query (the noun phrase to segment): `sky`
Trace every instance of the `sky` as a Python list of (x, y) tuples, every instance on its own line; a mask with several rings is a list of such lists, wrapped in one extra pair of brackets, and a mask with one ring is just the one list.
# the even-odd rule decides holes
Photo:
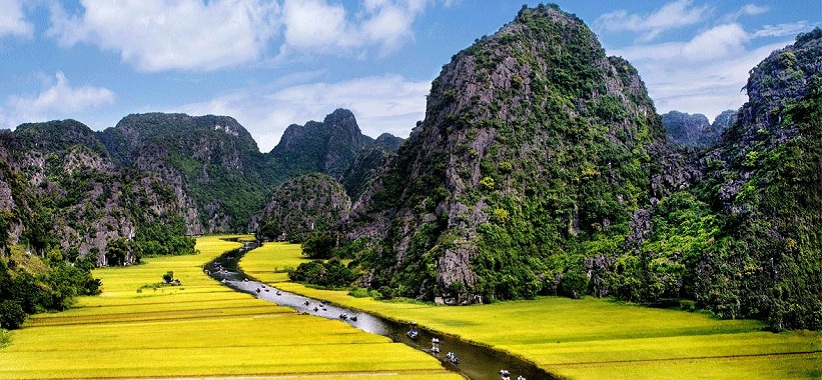
[[(322, 119), (337, 108), (352, 109), (364, 134), (375, 137), (384, 132), (405, 138), (423, 114), (431, 82), (453, 55), (512, 20), (524, 3), (534, 7), (539, 1), (509, 0), (0, 0), (0, 128), (11, 129), (22, 123), (72, 118), (98, 131), (114, 126), (127, 114), (151, 112), (180, 112), (196, 115), (215, 114), (235, 117), (252, 135), (263, 153), (274, 148), (287, 125)], [(669, 1), (555, 0), (560, 8), (581, 18), (597, 35), (607, 54), (625, 57), (638, 69), (660, 114), (671, 110), (705, 114), (711, 120), (724, 109), (737, 109), (748, 99), (743, 90), (750, 69), (772, 52), (793, 42), (796, 35), (822, 25), (822, 0)]]

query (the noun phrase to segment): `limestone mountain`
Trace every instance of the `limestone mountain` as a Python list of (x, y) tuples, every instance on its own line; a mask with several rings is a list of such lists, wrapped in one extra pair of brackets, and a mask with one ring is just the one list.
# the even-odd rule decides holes
[(822, 118), (822, 29), (798, 36), (795, 44), (775, 53), (752, 70), (746, 89), (750, 100), (736, 113), (727, 110), (711, 125), (699, 116), (701, 134), (687, 137), (704, 148), (695, 150), (667, 143), (662, 123), (636, 71), (623, 59), (605, 56), (594, 36), (581, 21), (551, 5), (522, 9), (513, 22), (454, 56), (432, 85), (424, 119), (356, 202), (347, 230), (362, 277), (360, 281), (388, 296), (405, 296), (457, 304), (549, 294), (612, 296), (631, 301), (658, 303), (685, 298), (726, 318), (752, 317), (766, 319), (772, 329), (797, 328), (818, 329), (822, 324), (822, 262), (819, 231), (822, 223), (822, 135), (819, 122)]
[(799, 35), (793, 45), (774, 52), (752, 70), (746, 87), (749, 99), (738, 112), (738, 120), (727, 131), (717, 150), (703, 157), (709, 165), (708, 178), (695, 192), (705, 202), (703, 206), (719, 210), (719, 223), (713, 224), (718, 231), (709, 235), (714, 243), (698, 257), (698, 270), (693, 292), (698, 299), (726, 317), (751, 316), (766, 319), (773, 329), (794, 328), (819, 329), (822, 325), (822, 237), (822, 142), (822, 31), (818, 28), (811, 32)]
[(91, 129), (73, 120), (22, 124), (13, 132), (4, 133), (0, 146), (0, 159), (3, 163), (3, 178), (0, 182), (3, 196), (0, 205), (3, 215), (3, 251), (14, 244), (43, 256), (55, 250), (71, 262), (86, 259), (97, 265), (135, 263), (141, 255), (154, 253), (137, 246), (115, 254), (107, 248), (112, 240), (124, 238), (133, 239), (141, 234), (143, 226), (154, 224), (173, 225), (186, 205), (179, 203), (170, 185), (157, 176), (117, 167)]
[(671, 111), (660, 116), (665, 127), (668, 140), (673, 143), (691, 146), (696, 146), (705, 130), (709, 128), (710, 124), (706, 116), (702, 114), (689, 114), (676, 111)]
[(691, 147), (705, 147), (713, 145), (718, 142), (723, 131), (727, 129), (730, 125), (734, 123), (737, 111), (731, 110), (727, 110), (716, 117), (713, 123), (710, 123), (705, 115), (701, 114), (689, 114), (676, 111), (671, 111), (665, 114), (661, 115), (668, 139), (670, 143)]
[(455, 56), (434, 81), (428, 100), (425, 118), (358, 201), (349, 236), (367, 243), (358, 260), (367, 273), (362, 281), (372, 287), (396, 289), (396, 294), (427, 299), (443, 297), (449, 304), (519, 298), (557, 292), (571, 294), (588, 292), (584, 262), (597, 254), (621, 247), (629, 231), (633, 211), (648, 203), (652, 163), (649, 146), (664, 143), (664, 130), (636, 70), (622, 58), (606, 57), (594, 34), (577, 18), (549, 5), (522, 9), (514, 21)]
[(716, 117), (711, 125), (711, 131), (714, 135), (708, 138), (712, 144), (719, 141), (723, 132), (728, 129), (736, 123), (738, 112), (737, 110), (726, 110), (721, 113)]
[(404, 140), (385, 133), (376, 140), (362, 134), (355, 117), (350, 110), (338, 109), (326, 116), (323, 122), (309, 121), (304, 126), (293, 124), (286, 129), (280, 141), (268, 155), (267, 163), (262, 172), (264, 177), (270, 180), (269, 185), (278, 184), (297, 175), (316, 172), (324, 173), (344, 183), (349, 194), (356, 195), (385, 156), (390, 155)]
[(312, 173), (298, 176), (276, 187), (270, 195), (261, 215), (262, 223), (257, 236), (276, 241), (292, 241), (301, 242), (305, 240), (312, 234), (319, 234), (335, 232), (342, 222), (348, 218), (351, 208), (351, 200), (347, 195), (342, 185), (332, 177), (319, 173)]
[(150, 113), (130, 115), (124, 118), (114, 127), (97, 133), (117, 164), (133, 168), (140, 172), (156, 173), (173, 186), (175, 196), (188, 206), (183, 216), (188, 234), (236, 231), (244, 231), (253, 212), (262, 206), (265, 194), (264, 187), (258, 171), (261, 155), (255, 142), (247, 130), (231, 117), (210, 115), (197, 117), (181, 114)]

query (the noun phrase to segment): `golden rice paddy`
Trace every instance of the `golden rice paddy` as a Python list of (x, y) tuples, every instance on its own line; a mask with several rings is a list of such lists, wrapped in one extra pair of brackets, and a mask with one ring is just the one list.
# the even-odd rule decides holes
[[(13, 332), (11, 345), (0, 350), (0, 379), (133, 378), (180, 378), (184, 377), (233, 378), (300, 378), (345, 379), (371, 377), (399, 380), (424, 378), (441, 380), (460, 379), (459, 375), (447, 371), (432, 357), (386, 338), (362, 332), (342, 322), (297, 314), (291, 310), (232, 290), (207, 277), (201, 265), (222, 253), (240, 247), (240, 243), (224, 241), (219, 237), (204, 237), (197, 240), (198, 255), (146, 259), (143, 265), (124, 268), (105, 268), (94, 271), (94, 276), (103, 279), (103, 292), (100, 296), (80, 298), (74, 308), (64, 312), (34, 316), (19, 330)], [(153, 288), (170, 269), (183, 285)]]
[(822, 332), (797, 331), (775, 334), (763, 330), (765, 324), (754, 320), (717, 320), (705, 314), (643, 307), (594, 298), (576, 300), (554, 297), (542, 297), (535, 300), (503, 302), (486, 305), (452, 307), (403, 302), (387, 302), (349, 296), (347, 291), (319, 290), (284, 281), (284, 275), (272, 269), (287, 266), (295, 267), (302, 260), (298, 246), (278, 243), (270, 243), (247, 254), (240, 264), (245, 271), (260, 280), (272, 283), (283, 290), (318, 298), (399, 320), (413, 320), (431, 329), (496, 347), (532, 361), (550, 372), (575, 379), (818, 379), (822, 378)]

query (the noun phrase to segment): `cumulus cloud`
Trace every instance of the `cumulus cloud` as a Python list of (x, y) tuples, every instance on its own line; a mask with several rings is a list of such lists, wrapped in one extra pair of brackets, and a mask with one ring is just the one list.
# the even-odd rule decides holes
[[(413, 23), (434, 0), (364, 0), (360, 9), (352, 13), (341, 5), (324, 0), (285, 0), (283, 7), (283, 23), (285, 39), (280, 55), (326, 53), (363, 55), (363, 49), (376, 46), (382, 55), (393, 52), (408, 41), (413, 39)], [(442, 3), (446, 6), (452, 5), (453, 1), (446, 0)]]
[(34, 26), (26, 20), (23, 10), (23, 0), (4, 0), (0, 2), (0, 38), (9, 35), (32, 39), (34, 31)]
[(199, 0), (162, 1), (124, 0), (113, 3), (81, 0), (82, 14), (70, 15), (56, 3), (52, 4), (51, 15), (52, 26), (47, 33), (67, 48), (79, 43), (88, 43), (98, 45), (103, 49), (118, 52), (123, 60), (133, 65), (139, 70), (149, 72), (173, 69), (194, 70), (212, 70), (254, 60), (261, 56), (269, 39), (277, 33), (280, 11), (278, 2), (230, 0), (217, 0), (206, 2)]
[(51, 2), (51, 28), (46, 32), (66, 48), (81, 43), (89, 43), (120, 54), (122, 60), (145, 72), (172, 70), (195, 70), (208, 71), (256, 61), (279, 49), (280, 59), (294, 55), (339, 54), (367, 57), (373, 47), (381, 55), (389, 54), (414, 38), (413, 24), (431, 4), (453, 5), (454, 0), (363, 0), (356, 9), (334, 0), (187, 0), (169, 1), (122, 0), (115, 3), (80, 0), (82, 8), (78, 14), (70, 14), (57, 2)]
[(89, 86), (73, 87), (62, 72), (57, 72), (48, 87), (36, 95), (31, 96), (21, 95), (10, 96), (7, 100), (4, 108), (0, 113), (0, 120), (5, 128), (12, 128), (23, 122), (43, 121), (66, 117), (76, 117), (77, 113), (110, 104), (116, 100), (113, 92), (105, 88)]
[(692, 0), (678, 0), (666, 4), (659, 9), (647, 15), (631, 14), (624, 10), (620, 10), (599, 16), (594, 22), (595, 29), (610, 31), (629, 31), (641, 33), (640, 41), (647, 42), (654, 39), (663, 32), (695, 24), (705, 20), (710, 13), (710, 9), (707, 5), (693, 7)]
[(738, 54), (744, 50), (744, 44), (750, 40), (750, 36), (739, 24), (733, 23), (714, 27), (697, 35), (682, 47), (682, 55), (686, 58), (692, 60), (712, 60)]
[(207, 114), (220, 114), (233, 116), (252, 134), (263, 153), (275, 147), (287, 125), (302, 124), (310, 120), (321, 120), (335, 109), (344, 108), (352, 110), (363, 133), (374, 138), (385, 132), (406, 138), (416, 122), (424, 117), (425, 97), (430, 89), (430, 81), (410, 81), (399, 75), (386, 75), (360, 78), (333, 83), (321, 82), (306, 84), (293, 84), (273, 90), (253, 88), (240, 89), (205, 102), (185, 105), (166, 111), (173, 112), (183, 112), (196, 115)]
[(703, 113), (711, 119), (724, 110), (739, 108), (747, 99), (747, 95), (741, 90), (747, 82), (749, 70), (769, 55), (772, 51), (783, 47), (792, 41), (786, 41), (753, 48), (747, 47), (754, 38), (737, 24), (726, 24), (712, 28), (697, 35), (688, 41), (646, 45), (640, 45), (609, 51), (609, 53), (622, 56), (629, 60), (639, 71), (659, 112), (663, 113), (674, 110), (692, 113)]

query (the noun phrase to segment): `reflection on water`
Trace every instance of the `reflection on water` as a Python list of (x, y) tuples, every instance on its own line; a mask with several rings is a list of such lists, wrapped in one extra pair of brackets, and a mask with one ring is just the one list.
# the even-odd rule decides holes
[[(346, 308), (318, 300), (283, 291), (249, 278), (237, 268), (237, 263), (244, 253), (257, 247), (247, 243), (245, 247), (225, 254), (206, 265), (205, 269), (211, 277), (236, 290), (252, 294), (261, 299), (292, 308), (299, 312), (326, 318), (340, 320), (366, 332), (384, 336), (430, 354), (441, 360), (444, 367), (460, 373), (473, 380), (497, 380), (501, 378), (500, 369), (507, 369), (512, 379), (522, 376), (527, 379), (552, 379), (556, 378), (528, 362), (499, 351), (487, 347), (471, 344), (453, 337), (437, 335), (421, 327), (407, 323), (400, 323), (360, 311)], [(432, 352), (432, 341), (435, 337), (439, 340), (438, 348), (440, 352)], [(412, 340), (407, 333), (412, 327), (420, 333)], [(454, 364), (448, 357), (448, 353), (452, 353), (459, 358), (459, 364)]]

